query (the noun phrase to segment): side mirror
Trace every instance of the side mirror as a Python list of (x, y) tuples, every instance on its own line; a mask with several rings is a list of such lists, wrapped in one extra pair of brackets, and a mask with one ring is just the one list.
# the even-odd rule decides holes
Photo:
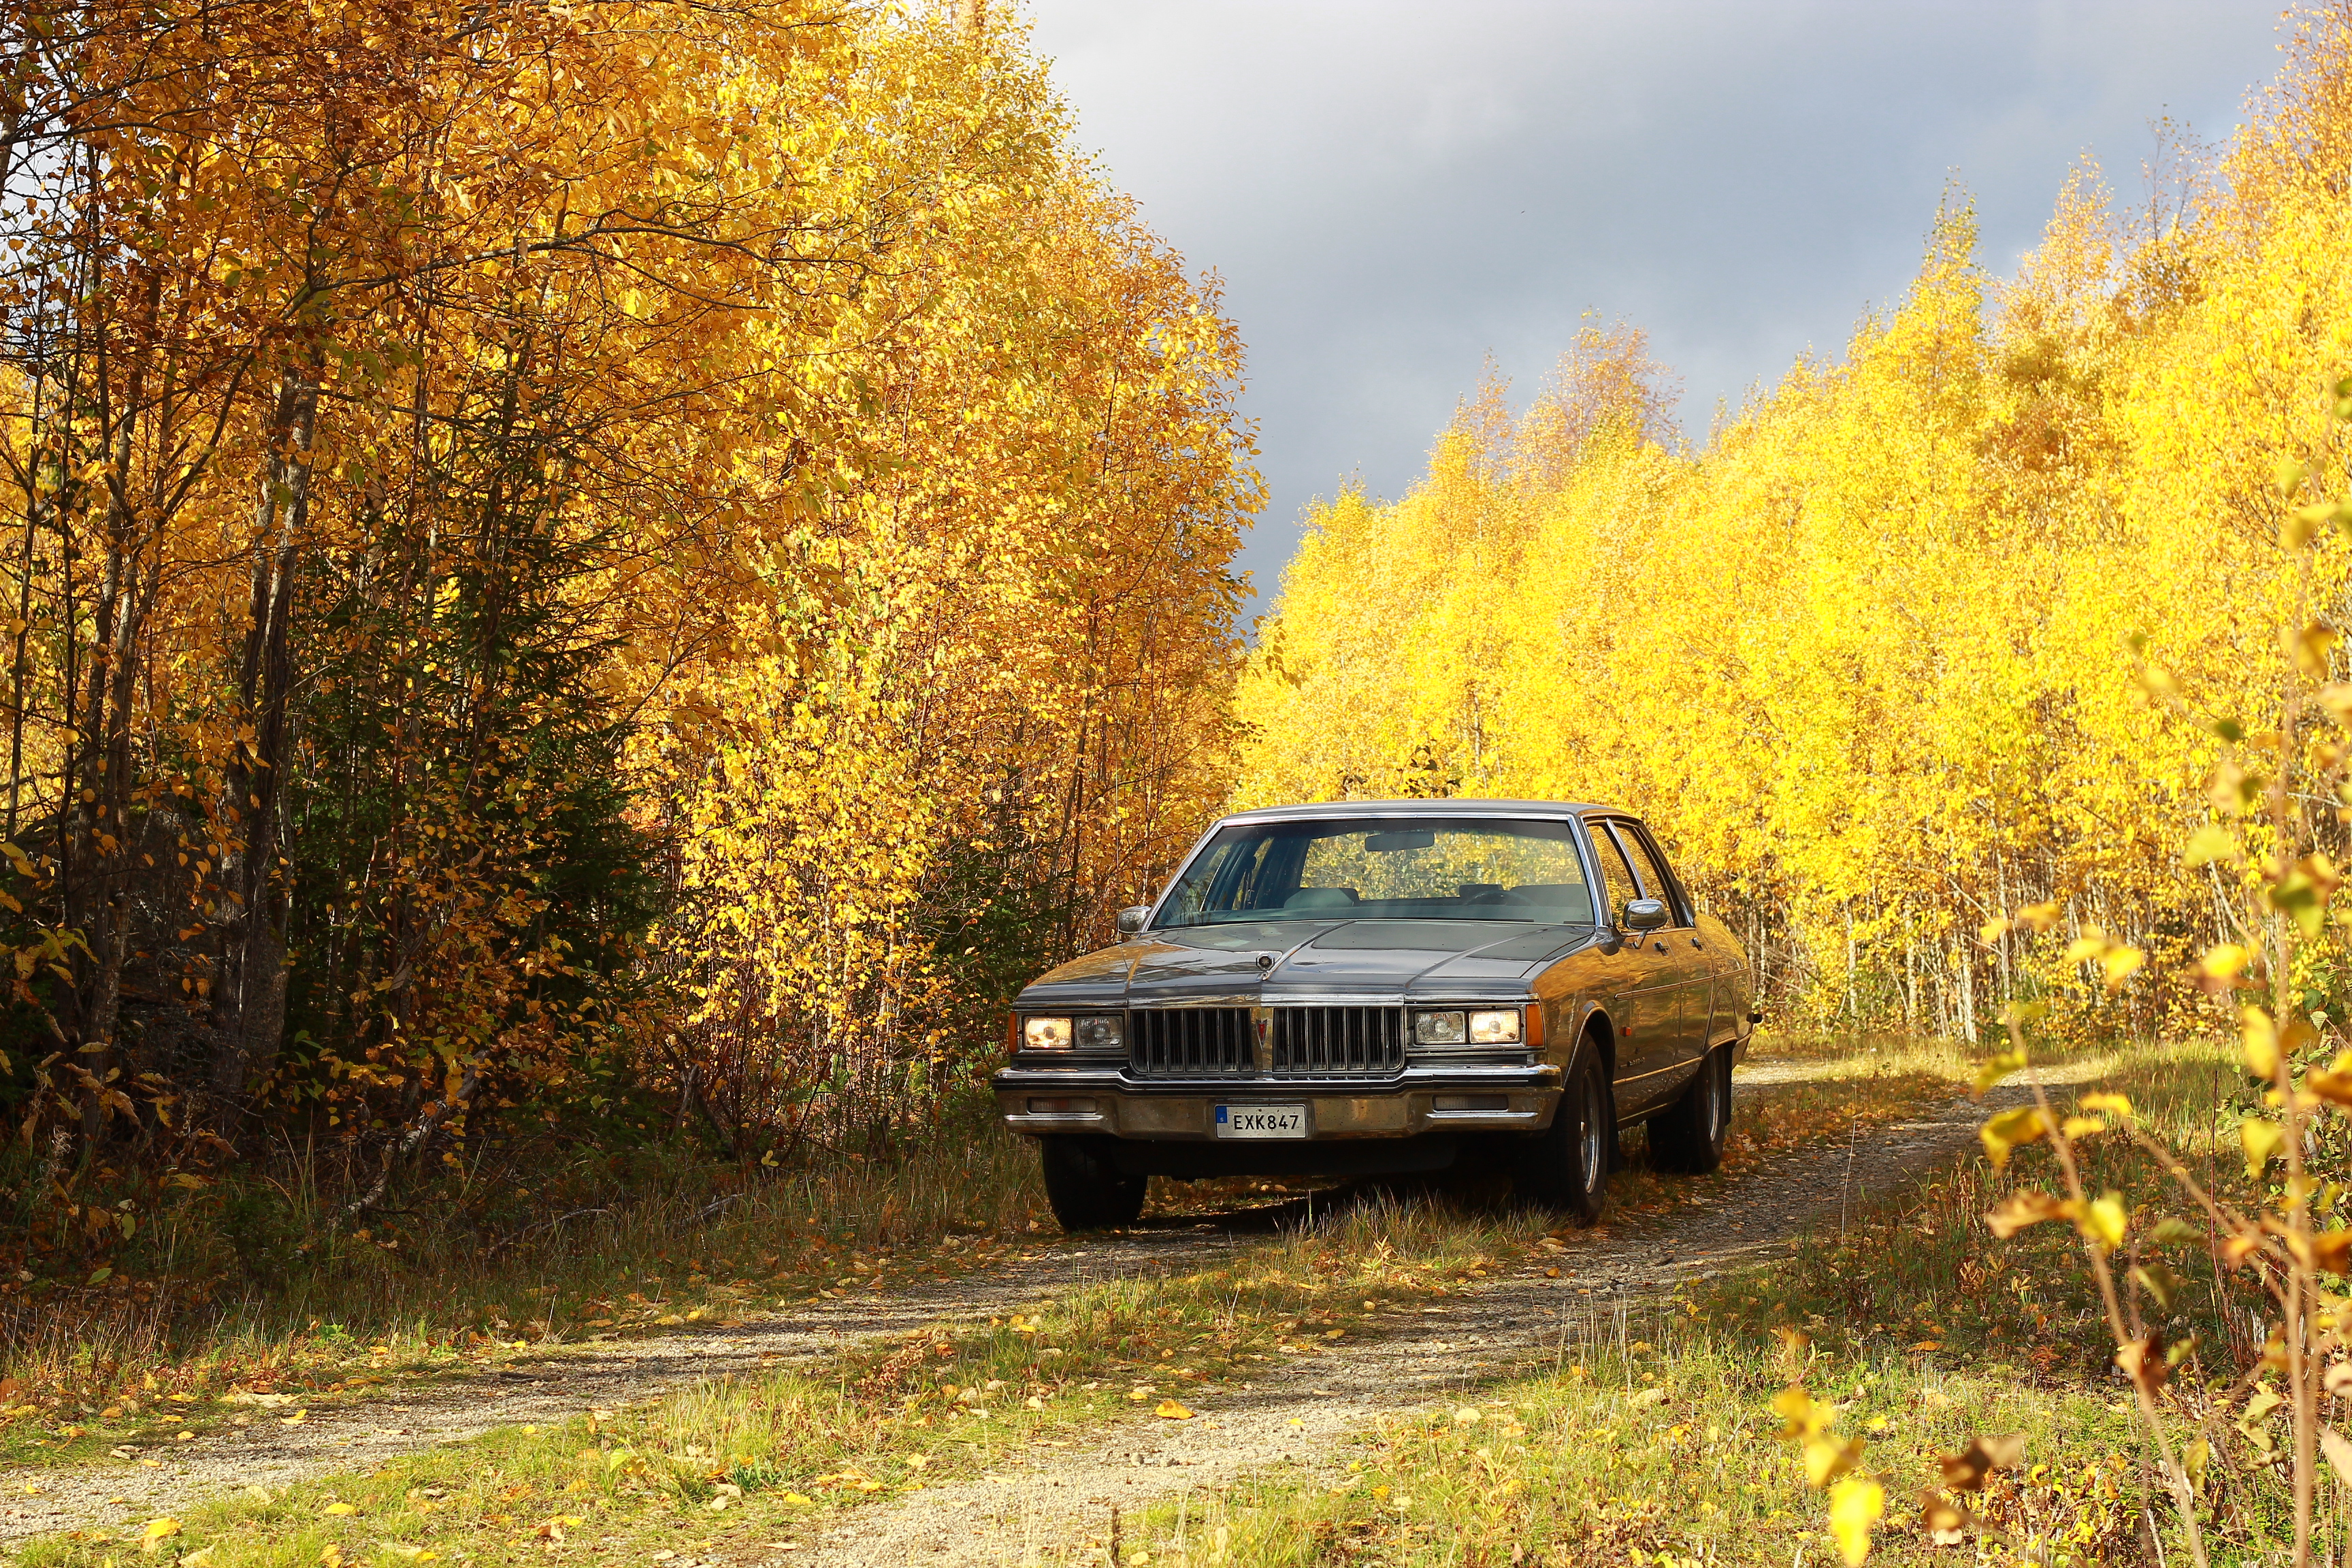
[(1139, 934), (1144, 930), (1150, 912), (1150, 905), (1126, 907), (1118, 911), (1116, 921), (1118, 932), (1122, 938)]
[(1645, 932), (1662, 929), (1669, 923), (1670, 913), (1664, 900), (1654, 899), (1633, 899), (1627, 901), (1619, 923), (1625, 930), (1639, 932)]

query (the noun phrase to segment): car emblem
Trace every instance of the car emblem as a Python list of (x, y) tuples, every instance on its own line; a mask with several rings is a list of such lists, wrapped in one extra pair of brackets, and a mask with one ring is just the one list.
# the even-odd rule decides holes
[(1261, 972), (1270, 972), (1275, 965), (1276, 961), (1274, 955), (1269, 953), (1260, 953), (1256, 959), (1257, 965)]

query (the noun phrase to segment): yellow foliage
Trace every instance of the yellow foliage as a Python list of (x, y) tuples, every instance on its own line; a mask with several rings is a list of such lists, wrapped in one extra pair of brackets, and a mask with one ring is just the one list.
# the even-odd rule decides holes
[[(2340, 199), (2352, 149), (2334, 129), (2352, 94), (2352, 26), (2334, 11), (2310, 16), (2276, 87), (2158, 227), (2116, 215), (2094, 169), (2068, 181), (2038, 250), (2007, 280), (1984, 273), (1967, 202), (1947, 201), (1907, 298), (1860, 327), (1839, 361), (1803, 360), (1692, 452), (1664, 426), (1640, 333), (1589, 328), (1556, 381), (1514, 422), (1496, 384), (1465, 405), (1413, 489), (1390, 503), (1352, 492), (1318, 507), (1240, 683), (1237, 802), (1442, 795), (1607, 800), (1641, 810), (1669, 841), (1688, 880), (1745, 934), (1767, 987), (1815, 1020), (1893, 1023), (1972, 1038), (2013, 999), (2043, 999), (2051, 1028), (2161, 1023), (2169, 992), (2155, 983), (2262, 915), (2265, 828), (2243, 816), (2278, 773), (2280, 738), (2248, 732), (2270, 705), (2279, 651), (2341, 675), (2345, 650), (2298, 605), (2337, 603), (2352, 585), (2352, 543), (2330, 522), (2302, 552), (2279, 548), (2281, 453), (2310, 504), (2309, 476), (2342, 472), (2347, 440), (2314, 392), (2352, 366), (2352, 216)], [(2312, 930), (2333, 893), (2332, 868), (2315, 864), (2281, 894)]]

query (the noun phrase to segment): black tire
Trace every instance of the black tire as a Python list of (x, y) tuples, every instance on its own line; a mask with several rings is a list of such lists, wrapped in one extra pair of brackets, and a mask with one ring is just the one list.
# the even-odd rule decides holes
[(1719, 1166), (1732, 1114), (1731, 1052), (1728, 1047), (1709, 1051), (1685, 1093), (1648, 1123), (1652, 1163), (1662, 1171), (1693, 1174), (1712, 1172)]
[(1589, 1042), (1580, 1049), (1569, 1071), (1551, 1127), (1522, 1147), (1513, 1173), (1516, 1190), (1522, 1200), (1554, 1211), (1580, 1227), (1593, 1224), (1601, 1215), (1615, 1142), (1613, 1097), (1598, 1052)]
[(1144, 1205), (1149, 1177), (1124, 1175), (1077, 1140), (1070, 1137), (1047, 1137), (1040, 1140), (1043, 1180), (1053, 1212), (1066, 1232), (1074, 1233), (1130, 1225), (1139, 1217)]

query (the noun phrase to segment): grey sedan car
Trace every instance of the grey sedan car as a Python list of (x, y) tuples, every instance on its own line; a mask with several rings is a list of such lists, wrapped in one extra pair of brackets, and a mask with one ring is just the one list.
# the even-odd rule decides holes
[(1745, 953), (1722, 921), (1696, 910), (1647, 828), (1629, 812), (1579, 803), (1442, 800), (1303, 805), (1253, 811), (1221, 819), (1197, 843), (1158, 902), (1120, 911), (1121, 942), (1053, 969), (1019, 994), (1011, 1023), (1011, 1059), (992, 1080), (1006, 1124), (1040, 1141), (1047, 1194), (1066, 1229), (1125, 1225), (1139, 1215), (1149, 1177), (1405, 1174), (1499, 1161), (1524, 1196), (1588, 1224), (1600, 1214), (1620, 1130), (1645, 1121), (1654, 1164), (1701, 1173), (1718, 1163), (1731, 1112), (1731, 1069), (1756, 1021)]

